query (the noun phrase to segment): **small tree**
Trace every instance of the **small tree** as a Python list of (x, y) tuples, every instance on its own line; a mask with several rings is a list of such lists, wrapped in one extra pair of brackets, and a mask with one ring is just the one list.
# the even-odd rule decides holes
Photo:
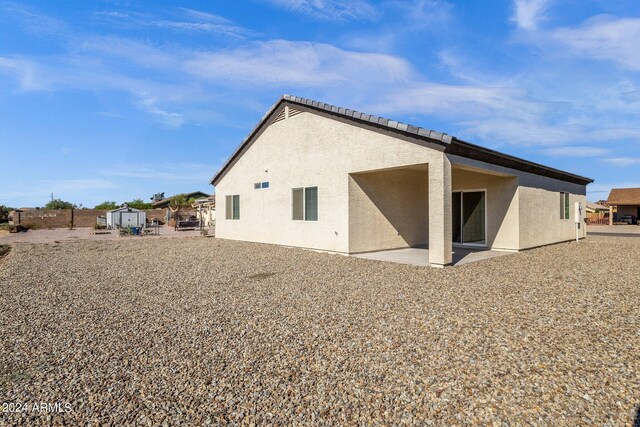
[(153, 204), (145, 202), (141, 199), (135, 199), (127, 203), (127, 205), (132, 208), (137, 209), (151, 209)]
[(191, 207), (196, 200), (196, 198), (194, 197), (188, 197), (184, 194), (179, 194), (173, 197), (172, 196), (170, 206), (176, 208), (182, 208)]
[(120, 206), (113, 201), (106, 201), (98, 205), (96, 205), (94, 209), (101, 210), (113, 210), (118, 208)]
[(178, 225), (178, 221), (180, 216), (180, 209), (184, 207), (190, 207), (194, 202), (196, 198), (189, 198), (184, 194), (178, 194), (172, 198), (169, 207), (170, 211), (172, 212), (175, 219), (175, 228), (177, 229)]
[(76, 209), (77, 207), (76, 205), (71, 203), (71, 202), (64, 201), (60, 199), (54, 199), (50, 201), (43, 207), (46, 209)]
[(8, 222), (8, 217), (10, 212), (14, 209), (4, 205), (0, 205), (0, 223)]

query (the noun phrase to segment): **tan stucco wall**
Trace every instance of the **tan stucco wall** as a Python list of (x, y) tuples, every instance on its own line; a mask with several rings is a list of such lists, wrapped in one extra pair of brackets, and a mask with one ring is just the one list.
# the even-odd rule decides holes
[[(349, 252), (349, 174), (393, 167), (428, 163), (444, 156), (440, 151), (427, 149), (420, 145), (319, 115), (305, 112), (273, 124), (266, 129), (218, 182), (215, 189), (218, 199), (216, 226), (216, 236), (222, 238), (272, 243), (340, 252)], [(318, 221), (291, 221), (291, 188), (318, 186)], [(240, 194), (240, 220), (225, 220), (225, 195)], [(253, 182), (270, 181), (270, 189), (253, 190)]]
[[(512, 175), (517, 177), (518, 188), (516, 193), (517, 207), (512, 205), (509, 209), (509, 221), (504, 230), (499, 230), (493, 245), (495, 249), (501, 248), (509, 249), (512, 244), (513, 235), (511, 231), (514, 221), (511, 212), (517, 212), (518, 218), (516, 230), (519, 230), (519, 250), (575, 239), (574, 204), (575, 200), (583, 203), (583, 209), (586, 205), (586, 186), (567, 182), (555, 179), (494, 165), (456, 156), (449, 156), (454, 166), (463, 167), (481, 168), (494, 173)], [(570, 193), (570, 211), (571, 218), (567, 220), (560, 219), (560, 192)], [(583, 222), (580, 229), (580, 238), (586, 236), (586, 227)]]
[[(583, 212), (586, 205), (586, 195), (570, 194), (570, 219), (560, 219), (561, 205), (559, 192), (537, 188), (525, 187), (520, 187), (519, 191), (520, 211), (520, 248), (524, 249), (575, 239), (576, 234), (575, 229), (574, 202), (582, 202)], [(586, 227), (583, 221), (580, 230), (580, 238), (586, 237)]]
[(455, 167), (452, 171), (452, 191), (467, 190), (486, 190), (487, 220), (487, 247), (495, 249), (519, 250), (519, 228), (518, 178), (514, 176), (501, 176), (461, 169)]
[(424, 164), (423, 170), (399, 169), (352, 175), (349, 180), (349, 249), (351, 253), (424, 245), (428, 244), (428, 173)]

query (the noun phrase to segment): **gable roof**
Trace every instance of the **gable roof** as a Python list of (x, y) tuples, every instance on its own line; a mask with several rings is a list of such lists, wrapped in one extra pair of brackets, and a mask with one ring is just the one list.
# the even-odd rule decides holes
[(140, 212), (143, 210), (130, 207), (128, 205), (117, 208), (107, 211), (107, 213), (120, 212), (128, 211), (129, 212)]
[(265, 128), (271, 124), (273, 118), (282, 105), (287, 105), (299, 107), (306, 111), (323, 113), (327, 115), (348, 120), (376, 130), (384, 130), (443, 146), (445, 153), (455, 155), (505, 167), (582, 185), (586, 185), (593, 182), (593, 179), (588, 178), (549, 167), (466, 142), (445, 133), (427, 129), (341, 107), (312, 100), (284, 94), (277, 102), (272, 105), (262, 118), (218, 172), (212, 178), (210, 182), (213, 186), (243, 153), (245, 149)]
[(197, 198), (195, 201), (195, 203), (211, 205), (215, 206), (215, 194), (207, 197)]
[(620, 188), (618, 189), (612, 189), (608, 197), (607, 202), (610, 205), (640, 205), (640, 188)]
[(587, 209), (596, 210), (609, 210), (609, 207), (601, 204), (596, 203), (586, 202), (586, 207)]

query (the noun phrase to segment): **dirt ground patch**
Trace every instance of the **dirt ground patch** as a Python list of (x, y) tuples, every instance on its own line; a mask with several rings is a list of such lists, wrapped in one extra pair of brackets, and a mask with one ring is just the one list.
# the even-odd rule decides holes
[(0, 271), (0, 387), (3, 402), (69, 404), (69, 412), (55, 413), (28, 411), (0, 414), (0, 422), (15, 425), (87, 424), (161, 424), (354, 425), (484, 425), (499, 424), (586, 425), (632, 425), (640, 404), (640, 285), (640, 238), (589, 237), (586, 242), (559, 244), (455, 268), (439, 269), (393, 264), (267, 245), (205, 239), (141, 239), (16, 245)]
[[(92, 228), (76, 228), (72, 229), (64, 228), (30, 230), (25, 232), (0, 234), (0, 244), (31, 243), (54, 243), (57, 241), (82, 240), (95, 240), (99, 241), (112, 240), (143, 239), (173, 238), (196, 237), (201, 236), (201, 230), (192, 230), (176, 231), (173, 227), (163, 226), (159, 230), (159, 235), (137, 236), (120, 236), (118, 230), (103, 230), (97, 231)], [(213, 235), (212, 230), (208, 234)]]

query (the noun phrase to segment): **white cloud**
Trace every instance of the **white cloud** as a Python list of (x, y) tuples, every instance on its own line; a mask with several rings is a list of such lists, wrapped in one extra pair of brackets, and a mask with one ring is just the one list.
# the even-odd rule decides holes
[(600, 128), (595, 124), (583, 125), (585, 124), (567, 123), (553, 124), (546, 121), (544, 114), (533, 116), (532, 120), (524, 120), (518, 117), (517, 111), (512, 114), (503, 114), (460, 122), (465, 135), (490, 142), (505, 143), (516, 145), (541, 146), (551, 146), (573, 144), (580, 142), (602, 143), (602, 141), (618, 141), (627, 139), (640, 138), (640, 129), (618, 128)]
[(640, 165), (640, 157), (619, 157), (615, 158), (609, 158), (605, 159), (606, 162), (614, 165), (620, 167), (627, 167), (631, 166)]
[(88, 179), (79, 178), (77, 179), (43, 180), (34, 180), (31, 185), (21, 184), (22, 189), (19, 191), (10, 191), (0, 192), (0, 200), (5, 204), (16, 207), (37, 206), (42, 206), (50, 200), (52, 192), (55, 198), (59, 198), (76, 203), (80, 199), (84, 199), (94, 197), (102, 190), (111, 190), (117, 187), (112, 181), (104, 179), (86, 178)]
[[(124, 37), (108, 36), (89, 36), (81, 39), (70, 47), (70, 51), (74, 54), (81, 56), (78, 60), (83, 61), (89, 59), (96, 59), (96, 61), (90, 61), (85, 67), (93, 65), (102, 65), (105, 60), (117, 61), (123, 59), (127, 60), (130, 64), (137, 65), (144, 68), (149, 69), (157, 68), (162, 69), (174, 69), (178, 65), (180, 57), (178, 52), (173, 51), (167, 48), (161, 49), (149, 43)], [(74, 64), (78, 66), (82, 66), (82, 64)]]
[(403, 0), (399, 1), (391, 0), (382, 4), (388, 10), (396, 10), (401, 12), (403, 24), (395, 29), (398, 31), (404, 31), (408, 30), (413, 31), (417, 29), (428, 27), (449, 21), (452, 17), (451, 13), (452, 5), (446, 1), (440, 0)]
[(336, 21), (345, 20), (375, 20), (378, 15), (375, 7), (367, 1), (361, 0), (265, 0), (276, 6), (285, 8), (298, 13), (304, 14), (316, 19)]
[(7, 20), (19, 23), (25, 31), (40, 35), (54, 35), (62, 33), (67, 30), (66, 25), (61, 21), (46, 15), (39, 13), (32, 8), (22, 3), (8, 1), (0, 2), (0, 22)]
[(220, 16), (185, 8), (180, 9), (186, 13), (188, 18), (194, 18), (190, 21), (184, 20), (171, 20), (161, 19), (148, 21), (148, 25), (157, 27), (184, 31), (207, 32), (216, 33), (230, 37), (237, 38), (244, 38), (255, 34), (253, 32), (241, 26), (234, 24), (232, 21)]
[(487, 116), (500, 111), (507, 113), (514, 112), (520, 117), (532, 117), (541, 111), (541, 107), (533, 102), (526, 101), (526, 94), (521, 90), (507, 86), (455, 85), (438, 84), (429, 82), (415, 82), (399, 90), (393, 90), (381, 95), (379, 101), (372, 104), (370, 108), (388, 114), (392, 113), (421, 114), (430, 115), (434, 114), (443, 116), (452, 114), (460, 117)]
[[(640, 112), (640, 89), (632, 81), (598, 85), (596, 76), (586, 95), (567, 92), (552, 69), (547, 77), (535, 68), (521, 75), (498, 76), (495, 71), (479, 72), (475, 70), (476, 58), (457, 58), (451, 50), (441, 50), (440, 60), (460, 84), (436, 83), (413, 67), (408, 60), (395, 55), (345, 49), (331, 44), (306, 41), (275, 40), (245, 42), (238, 48), (192, 51), (173, 45), (162, 45), (129, 38), (86, 34), (81, 37), (67, 37), (68, 54), (52, 57), (0, 58), (0, 70), (16, 76), (23, 90), (63, 90), (68, 88), (95, 91), (120, 91), (129, 95), (131, 104), (166, 126), (176, 128), (188, 122), (200, 123), (226, 120), (219, 114), (202, 113), (223, 102), (241, 104), (247, 109), (263, 111), (266, 97), (273, 101), (275, 93), (287, 92), (394, 118), (404, 115), (417, 117), (414, 124), (428, 127), (431, 117), (447, 124), (447, 129), (436, 129), (490, 145), (522, 144), (546, 147), (561, 146), (555, 153), (548, 150), (549, 155), (561, 156), (568, 146), (592, 145), (595, 141), (640, 138), (636, 117)], [(183, 22), (235, 25), (219, 16), (189, 9), (179, 9)], [(386, 9), (415, 6), (427, 14), (432, 11), (446, 12), (451, 5), (436, 0), (418, 0), (401, 7), (392, 1), (383, 4)], [(534, 5), (521, 3), (522, 9), (542, 16), (547, 3)], [(563, 90), (539, 91), (540, 87), (547, 88), (546, 78)], [(320, 4), (315, 2), (300, 2), (300, 7)], [(536, 37), (554, 32), (538, 31)], [(455, 74), (455, 69), (465, 69), (464, 74)], [(595, 155), (594, 149), (580, 152)]]
[(16, 58), (0, 57), (0, 73), (13, 74), (19, 83), (19, 88), (23, 90), (42, 90), (46, 88), (46, 84), (37, 76), (37, 64), (30, 60), (18, 57)]
[(187, 163), (176, 163), (174, 164), (156, 164), (152, 165), (138, 164), (121, 165), (111, 169), (103, 171), (102, 174), (114, 177), (123, 177), (154, 181), (184, 182), (197, 184), (198, 183), (207, 183), (211, 175), (214, 168), (211, 164)]
[(548, 0), (514, 0), (514, 14), (511, 19), (521, 29), (530, 31), (538, 29), (538, 24), (540, 20), (544, 19), (544, 14), (548, 5)]
[(117, 11), (100, 11), (93, 14), (95, 18), (101, 21), (105, 21), (111, 24), (129, 28), (157, 28), (181, 31), (216, 33), (225, 36), (235, 38), (246, 38), (256, 34), (252, 31), (239, 25), (228, 19), (218, 15), (186, 8), (176, 8), (180, 12), (176, 15), (174, 12), (174, 19), (164, 18), (160, 18), (155, 15), (139, 13), (125, 13)]
[(87, 179), (76, 179), (54, 180), (41, 180), (40, 184), (43, 188), (47, 188), (54, 192), (64, 192), (69, 191), (73, 192), (88, 191), (92, 191), (98, 189), (106, 189), (115, 188), (115, 184), (109, 180), (89, 178)]
[(403, 49), (407, 44), (409, 40), (413, 40), (417, 37), (441, 37), (443, 26), (451, 25), (453, 19), (451, 3), (441, 0), (387, 0), (379, 3), (379, 13), (385, 17), (381, 24), (364, 31), (350, 31), (340, 38), (341, 45), (362, 51), (375, 52), (396, 52)]
[(376, 82), (391, 84), (410, 79), (412, 72), (410, 64), (405, 60), (391, 55), (355, 52), (341, 49), (329, 44), (280, 40), (274, 40), (266, 42), (257, 42), (239, 49), (197, 54), (184, 62), (184, 67), (189, 73), (213, 80), (222, 79), (226, 81), (259, 86), (266, 84), (319, 87), (341, 83)]
[(620, 18), (601, 14), (587, 21), (583, 25), (573, 28), (560, 28), (551, 32), (550, 37), (555, 43), (566, 48), (575, 55), (592, 59), (612, 61), (625, 68), (637, 71), (640, 70), (640, 58), (638, 40), (640, 40), (640, 18)]
[(124, 13), (116, 11), (98, 11), (100, 12), (95, 12), (94, 15), (98, 17), (110, 18), (123, 19), (127, 19), (131, 17), (128, 13)]
[(159, 118), (162, 123), (171, 128), (179, 128), (186, 122), (182, 114), (167, 111), (159, 107), (156, 100), (152, 98), (147, 98), (139, 101), (139, 103), (145, 111), (155, 115)]

